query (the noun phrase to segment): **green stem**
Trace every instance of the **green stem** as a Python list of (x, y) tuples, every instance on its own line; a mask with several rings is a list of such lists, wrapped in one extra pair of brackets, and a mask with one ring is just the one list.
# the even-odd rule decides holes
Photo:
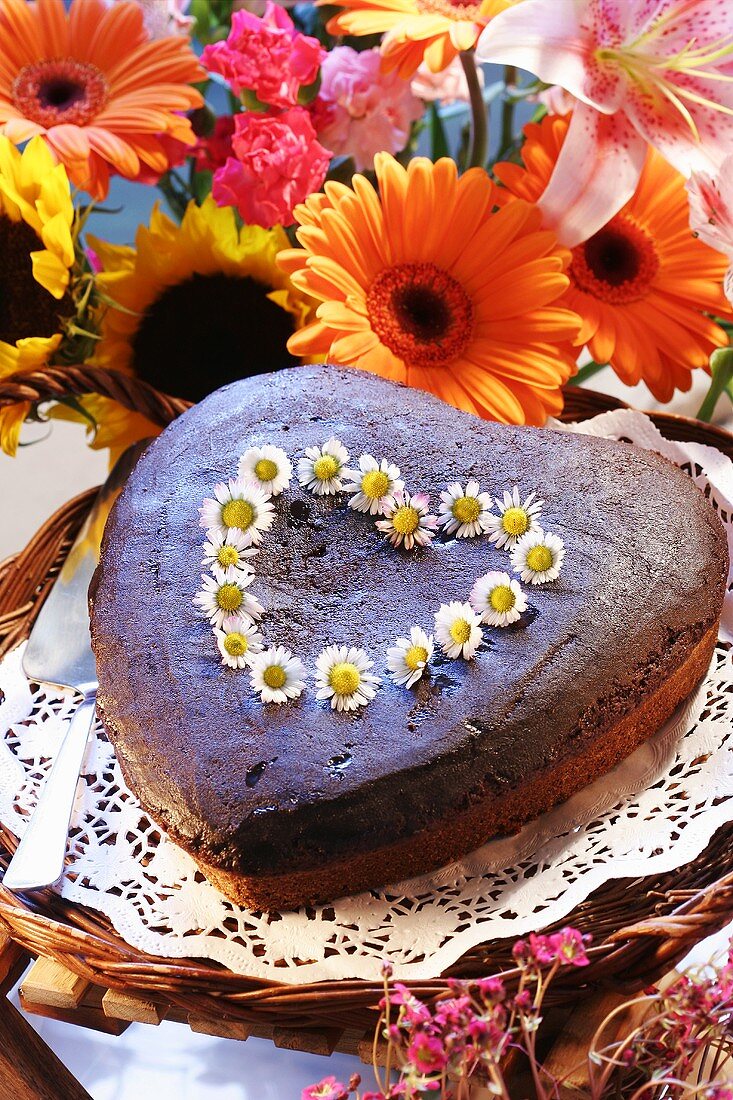
[(504, 70), (505, 97), (502, 108), (501, 135), (499, 154), (503, 156), (510, 148), (514, 141), (514, 119), (515, 101), (507, 95), (508, 88), (516, 82), (517, 71), (515, 66), (507, 65)]
[(730, 392), (733, 387), (733, 347), (715, 349), (710, 358), (710, 364), (712, 377), (708, 392), (699, 409), (697, 415), (698, 419), (709, 422), (713, 415), (718, 400), (724, 391), (730, 396)]
[(470, 144), (467, 167), (484, 167), (487, 153), (488, 123), (486, 109), (475, 60), (474, 49), (463, 51), (459, 54), (466, 78), (469, 91), (471, 114), (471, 127)]
[(579, 386), (602, 370), (606, 368), (608, 364), (604, 363), (598, 363), (592, 360), (580, 367), (576, 375), (569, 380), (568, 384)]

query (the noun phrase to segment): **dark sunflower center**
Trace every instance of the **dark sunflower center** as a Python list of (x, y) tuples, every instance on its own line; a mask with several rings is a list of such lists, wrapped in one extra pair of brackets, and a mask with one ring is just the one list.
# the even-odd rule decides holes
[(109, 89), (103, 73), (93, 65), (70, 58), (39, 60), (21, 69), (14, 81), (11, 90), (14, 106), (27, 118), (47, 127), (62, 124), (85, 125), (92, 121), (108, 101)]
[(293, 316), (267, 298), (268, 289), (250, 277), (194, 274), (191, 278), (165, 290), (146, 311), (132, 341), (133, 365), (138, 375), (158, 389), (192, 401), (197, 401), (221, 386), (238, 379), (295, 365), (298, 361), (287, 352), (286, 342), (294, 330)]
[(653, 238), (628, 215), (620, 214), (586, 242), (574, 248), (570, 273), (581, 288), (596, 297), (612, 303), (622, 303), (636, 300), (644, 296), (658, 271), (659, 262)]
[(381, 341), (397, 356), (408, 364), (429, 366), (448, 363), (462, 353), (471, 338), (473, 327), (473, 305), (464, 288), (448, 273), (431, 263), (417, 264), (399, 264), (385, 270), (373, 282), (367, 295), (367, 307), (372, 328)]
[(12, 344), (21, 339), (31, 337), (50, 337), (59, 331), (60, 318), (72, 313), (72, 305), (68, 294), (60, 300), (56, 299), (34, 279), (30, 252), (43, 250), (43, 245), (33, 230), (23, 221), (14, 222), (4, 215), (0, 215), (0, 312), (0, 340)]

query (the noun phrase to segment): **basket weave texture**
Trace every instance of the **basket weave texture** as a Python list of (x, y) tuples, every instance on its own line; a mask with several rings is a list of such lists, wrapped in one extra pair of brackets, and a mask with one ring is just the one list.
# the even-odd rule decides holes
[[(33, 954), (50, 957), (93, 983), (163, 1000), (191, 1014), (224, 1016), (250, 1024), (320, 1030), (370, 1029), (381, 992), (380, 984), (359, 980), (345, 980), (293, 986), (239, 976), (209, 961), (158, 959), (127, 945), (102, 914), (66, 901), (49, 890), (17, 897), (0, 885), (0, 929)], [(668, 873), (634, 881), (616, 880), (607, 883), (573, 911), (564, 922), (593, 935), (589, 967), (561, 969), (550, 991), (550, 1003), (572, 1002), (579, 996), (605, 985), (630, 993), (660, 978), (699, 941), (733, 919), (733, 823), (718, 830), (706, 851), (689, 864)], [(94, 489), (68, 502), (47, 521), (24, 550), (0, 564), (0, 658), (26, 637), (95, 496)], [(0, 407), (21, 400), (50, 400), (62, 393), (100, 392), (164, 425), (186, 408), (188, 403), (162, 394), (127, 376), (81, 367), (70, 372), (51, 369), (19, 376), (0, 385)], [(487, 941), (463, 955), (441, 978), (408, 983), (420, 997), (438, 997), (446, 990), (446, 977), (480, 977), (501, 971), (509, 986), (515, 978), (509, 941)], [(650, 416), (667, 438), (708, 443), (733, 458), (733, 435), (699, 422), (665, 414)], [(624, 404), (592, 391), (568, 386), (563, 420), (581, 420)], [(0, 874), (4, 871), (18, 841), (0, 825)]]

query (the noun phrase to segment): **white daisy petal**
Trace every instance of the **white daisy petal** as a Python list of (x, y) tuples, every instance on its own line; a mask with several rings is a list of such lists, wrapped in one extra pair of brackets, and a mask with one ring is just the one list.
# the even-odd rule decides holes
[(535, 585), (547, 583), (556, 580), (560, 573), (565, 555), (564, 543), (558, 536), (544, 531), (539, 527), (534, 527), (516, 542), (511, 551), (511, 560), (514, 571), (520, 574), (521, 580)]
[(511, 492), (505, 490), (501, 499), (497, 498), (495, 502), (499, 510), (499, 516), (490, 513), (487, 518), (487, 527), (491, 540), (499, 547), (511, 548), (525, 534), (537, 526), (544, 501), (537, 499), (533, 491), (522, 501), (518, 487), (514, 486)]
[(240, 531), (245, 540), (245, 546), (258, 545), (261, 541), (262, 533), (270, 528), (274, 520), (274, 507), (270, 502), (267, 493), (240, 478), (216, 485), (213, 498), (205, 499), (200, 509), (200, 525), (208, 530), (215, 529), (225, 533), (232, 528)]
[(316, 699), (323, 700), (329, 699), (332, 709), (346, 712), (355, 710), (372, 700), (381, 681), (369, 671), (374, 665), (363, 650), (353, 647), (331, 645), (325, 648), (316, 659)]
[(305, 688), (306, 669), (300, 659), (284, 646), (277, 646), (256, 654), (251, 660), (250, 682), (254, 690), (258, 692), (263, 702), (282, 704), (299, 697)]
[(429, 635), (419, 627), (412, 626), (409, 638), (398, 637), (394, 645), (387, 650), (387, 666), (392, 675), (393, 681), (398, 685), (409, 688), (422, 677), (434, 650), (434, 642), (433, 635)]
[(202, 575), (202, 586), (194, 597), (193, 602), (212, 623), (214, 627), (220, 628), (227, 617), (234, 614), (245, 616), (252, 620), (258, 620), (265, 611), (258, 600), (246, 590), (254, 576), (242, 573), (235, 579), (222, 582), (209, 575)]
[(384, 514), (390, 496), (404, 489), (404, 482), (400, 477), (400, 469), (383, 458), (379, 463), (373, 455), (365, 454), (360, 456), (357, 469), (344, 469), (343, 474), (344, 481), (343, 490), (354, 494), (349, 501), (349, 505), (352, 509), (374, 515)]
[(469, 597), (470, 604), (485, 623), (491, 626), (504, 627), (516, 622), (527, 607), (527, 601), (519, 583), (503, 571), (490, 571), (475, 582)]
[(455, 534), (457, 538), (479, 536), (489, 530), (492, 501), (490, 494), (480, 491), (479, 483), (474, 480), (469, 480), (464, 490), (460, 483), (454, 483), (448, 486), (448, 490), (440, 493), (441, 501), (438, 524), (448, 535)]
[(332, 437), (320, 447), (310, 447), (306, 449), (305, 454), (298, 462), (298, 478), (300, 485), (318, 496), (333, 495), (343, 490), (343, 480), (344, 468), (349, 460), (349, 452), (338, 439)]
[(293, 470), (292, 464), (283, 449), (269, 444), (251, 447), (240, 457), (238, 468), (238, 477), (255, 485), (270, 496), (278, 496), (289, 486)]
[(214, 627), (214, 633), (222, 660), (223, 664), (234, 669), (241, 669), (250, 665), (255, 655), (261, 651), (263, 646), (262, 638), (255, 625), (249, 617), (244, 615), (228, 615), (222, 622), (221, 627)]
[(376, 526), (394, 547), (402, 545), (409, 551), (415, 546), (426, 546), (430, 544), (435, 534), (437, 526), (437, 517), (429, 513), (429, 495), (422, 493), (410, 494), (402, 489), (388, 498), (384, 507), (384, 519), (376, 521)]
[(443, 604), (435, 615), (435, 637), (446, 655), (451, 658), (463, 657), (468, 660), (473, 658), (483, 639), (479, 617), (468, 603), (453, 601), (448, 604)]

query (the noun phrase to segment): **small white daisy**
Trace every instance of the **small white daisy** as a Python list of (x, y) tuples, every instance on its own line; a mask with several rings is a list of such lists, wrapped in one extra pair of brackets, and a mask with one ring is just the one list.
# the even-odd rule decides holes
[(194, 603), (211, 622), (216, 627), (221, 628), (224, 620), (230, 615), (244, 615), (255, 621), (262, 616), (264, 609), (257, 599), (245, 590), (252, 580), (254, 576), (242, 573), (235, 579), (222, 582), (210, 575), (202, 575), (202, 586), (194, 597)]
[(300, 659), (296, 657), (285, 646), (277, 646), (256, 654), (251, 662), (250, 681), (253, 689), (259, 693), (263, 702), (280, 704), (299, 697), (305, 688), (306, 669)]
[(247, 546), (244, 534), (236, 528), (231, 528), (224, 532), (217, 528), (206, 531), (207, 539), (203, 546), (203, 566), (209, 569), (218, 581), (234, 580), (241, 573), (252, 573), (251, 559), (257, 555), (258, 549)]
[(380, 463), (371, 454), (364, 454), (359, 458), (358, 469), (345, 469), (343, 473), (344, 479), (343, 490), (354, 494), (349, 501), (349, 505), (352, 509), (374, 515), (384, 513), (388, 497), (404, 489), (404, 482), (400, 477), (400, 469), (383, 458)]
[(522, 537), (511, 550), (511, 560), (514, 571), (520, 573), (522, 580), (536, 585), (554, 581), (559, 576), (565, 555), (564, 543), (558, 536), (545, 532), (539, 527), (535, 527)]
[(316, 661), (316, 699), (330, 699), (332, 708), (340, 711), (352, 711), (367, 704), (375, 695), (380, 682), (378, 677), (369, 672), (373, 664), (364, 651), (354, 647), (332, 645), (325, 648), (319, 655)]
[(262, 650), (263, 645), (262, 638), (253, 622), (248, 616), (240, 615), (229, 615), (223, 621), (220, 627), (214, 628), (214, 633), (221, 656), (223, 664), (234, 669), (242, 669), (250, 664), (254, 655)]
[(387, 649), (387, 665), (395, 683), (409, 688), (421, 678), (434, 651), (434, 642), (433, 635), (429, 635), (419, 627), (412, 626), (409, 638), (397, 637), (395, 645)]
[(437, 525), (437, 516), (428, 513), (429, 505), (429, 495), (424, 493), (409, 494), (405, 491), (399, 491), (388, 498), (384, 506), (384, 519), (376, 521), (376, 526), (394, 547), (402, 545), (410, 551), (415, 545), (426, 546), (430, 544), (435, 534)]
[(487, 522), (491, 540), (499, 547), (511, 548), (521, 537), (537, 525), (544, 501), (536, 499), (536, 495), (533, 491), (522, 501), (518, 487), (515, 486), (511, 492), (504, 490), (502, 498), (495, 498), (500, 515), (489, 514)]
[(469, 596), (470, 603), (485, 624), (492, 626), (504, 627), (518, 620), (527, 607), (526, 598), (518, 581), (511, 578), (506, 572), (490, 571), (476, 581)]
[(474, 480), (469, 480), (464, 491), (459, 482), (449, 485), (447, 491), (441, 492), (441, 503), (438, 523), (448, 535), (455, 533), (456, 537), (474, 537), (485, 533), (489, 527), (489, 518), (492, 501), (490, 494), (480, 491), (479, 483)]
[(310, 447), (306, 449), (305, 454), (298, 462), (298, 477), (300, 485), (318, 496), (332, 495), (343, 490), (342, 478), (346, 464), (349, 460), (349, 452), (338, 439), (332, 437), (320, 447)]
[(273, 445), (266, 444), (260, 447), (250, 447), (240, 458), (238, 468), (238, 477), (255, 485), (271, 496), (278, 496), (289, 486), (292, 474), (293, 466), (284, 450)]
[(242, 479), (238, 478), (216, 484), (214, 491), (214, 498), (206, 498), (200, 509), (200, 525), (208, 530), (214, 528), (225, 532), (229, 529), (238, 529), (244, 537), (246, 546), (259, 545), (262, 533), (270, 528), (274, 520), (274, 508), (268, 498), (268, 494)]
[(482, 641), (483, 637), (479, 618), (467, 602), (453, 601), (448, 604), (443, 604), (435, 615), (435, 637), (446, 655), (451, 658), (462, 657), (467, 660), (473, 658)]

